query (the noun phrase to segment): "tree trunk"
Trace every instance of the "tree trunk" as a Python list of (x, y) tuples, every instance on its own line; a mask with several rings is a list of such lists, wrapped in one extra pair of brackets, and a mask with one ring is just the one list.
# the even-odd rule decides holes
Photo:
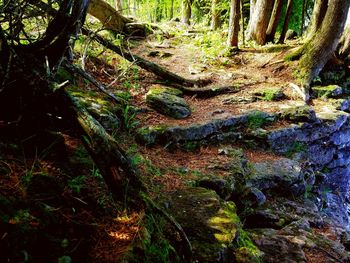
[(106, 2), (102, 0), (90, 0), (88, 11), (89, 14), (95, 17), (103, 24), (105, 28), (118, 32), (123, 32), (126, 24), (131, 22), (133, 21), (123, 16), (111, 6)]
[(247, 35), (247, 40), (251, 40), (252, 39), (253, 23), (254, 14), (255, 10), (256, 0), (250, 0), (250, 10), (249, 21), (247, 26), (247, 30), (246, 37)]
[(271, 16), (268, 28), (266, 34), (266, 42), (274, 42), (274, 39), (278, 23), (280, 18), (283, 5), (283, 0), (276, 0), (274, 4), (273, 10)]
[(174, 0), (171, 0), (170, 11), (170, 18), (169, 16), (170, 20), (173, 19), (174, 13)]
[(115, 7), (116, 11), (120, 12), (118, 13), (121, 14), (123, 13), (122, 0), (114, 0)]
[(256, 41), (257, 44), (262, 45), (266, 43), (266, 33), (270, 19), (271, 13), (273, 6), (273, 0), (257, 0), (255, 8), (255, 10), (252, 21), (252, 39)]
[(328, 4), (328, 0), (315, 0), (312, 16), (310, 25), (308, 29), (307, 38), (307, 39), (311, 39), (319, 28), (320, 28), (325, 15), (327, 10)]
[(348, 14), (344, 31), (339, 42), (338, 49), (338, 54), (341, 58), (345, 59), (345, 58), (349, 57), (350, 53), (350, 9), (348, 13)]
[(288, 0), (286, 11), (285, 17), (282, 30), (278, 43), (280, 44), (284, 43), (285, 38), (287, 30), (288, 30), (289, 23), (291, 15), (292, 9), (293, 3), (292, 5), (292, 0)]
[(343, 31), (349, 8), (350, 1), (336, 0), (329, 0), (328, 7), (323, 21), (319, 29), (315, 32), (313, 37), (309, 41), (305, 43), (300, 51), (301, 57), (299, 64), (299, 74), (306, 93), (305, 99), (308, 100), (309, 87), (311, 82), (321, 71), (336, 49)]
[(302, 36), (304, 30), (305, 18), (306, 8), (307, 2), (308, 1), (304, 0), (302, 2), (302, 7), (301, 22), (300, 32), (300, 36)]
[(229, 28), (227, 44), (230, 47), (238, 47), (238, 36), (240, 25), (239, 26), (240, 16), (240, 4), (241, 0), (231, 0), (230, 13), (229, 24)]
[(212, 0), (211, 11), (211, 30), (217, 30), (220, 26), (220, 14), (219, 5), (218, 7), (219, 0)]
[(192, 13), (192, 0), (183, 0), (182, 5), (182, 22), (185, 24), (190, 25), (190, 20)]

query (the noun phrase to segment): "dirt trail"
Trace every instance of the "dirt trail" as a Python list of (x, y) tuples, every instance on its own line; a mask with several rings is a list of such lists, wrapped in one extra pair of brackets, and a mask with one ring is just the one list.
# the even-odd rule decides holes
[[(224, 94), (211, 98), (198, 98), (195, 96), (185, 98), (188, 102), (192, 110), (192, 115), (186, 119), (180, 120), (175, 120), (157, 113), (153, 111), (147, 114), (139, 116), (142, 123), (146, 125), (157, 125), (161, 124), (174, 125), (185, 125), (204, 122), (214, 119), (228, 117), (234, 115), (239, 115), (248, 111), (257, 110), (268, 112), (274, 112), (279, 111), (282, 104), (287, 105), (294, 105), (296, 102), (301, 103), (301, 101), (289, 86), (289, 83), (295, 81), (291, 75), (292, 71), (283, 61), (283, 55), (286, 51), (268, 52), (261, 50), (256, 50), (251, 48), (243, 49), (237, 54), (230, 57), (223, 57), (216, 59), (214, 63), (205, 64), (200, 61), (205, 55), (201, 49), (193, 44), (183, 43), (177, 44), (173, 39), (166, 40), (161, 44), (154, 42), (145, 42), (133, 49), (136, 54), (146, 58), (168, 69), (173, 72), (185, 77), (195, 79), (209, 79), (213, 82), (208, 86), (212, 87), (231, 86), (237, 87), (240, 91), (234, 94)], [(252, 102), (238, 103), (230, 102), (232, 96), (244, 100), (251, 97), (254, 92), (264, 89), (272, 89), (274, 88), (281, 88), (288, 95), (283, 102), (279, 101), (272, 101), (260, 100)], [(136, 98), (135, 103), (139, 106), (146, 107), (144, 100), (144, 94), (139, 94)], [(189, 73), (192, 67), (198, 70), (193, 74)], [(150, 52), (154, 53), (158, 52), (158, 56), (150, 56)], [(150, 87), (150, 83), (146, 83), (145, 91)], [(161, 56), (168, 53), (169, 57), (163, 57)], [(153, 76), (148, 76), (148, 78), (153, 78)]]

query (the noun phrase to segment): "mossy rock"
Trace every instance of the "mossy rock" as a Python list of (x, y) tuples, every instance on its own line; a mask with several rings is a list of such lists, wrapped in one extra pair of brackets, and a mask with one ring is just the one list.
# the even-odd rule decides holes
[(309, 106), (305, 105), (306, 106), (302, 106), (292, 107), (288, 108), (279, 114), (279, 118), (282, 119), (291, 121), (296, 122), (312, 122), (316, 120), (316, 114), (314, 110)]
[(148, 146), (156, 144), (161, 136), (166, 131), (167, 127), (168, 126), (162, 125), (158, 126), (154, 126), (146, 127), (139, 128), (136, 132), (136, 136), (135, 137), (137, 142), (140, 144)]
[(187, 117), (191, 115), (191, 111), (189, 106), (187, 102), (182, 98), (178, 96), (182, 94), (182, 92), (176, 89), (156, 86), (150, 89), (146, 95), (146, 102), (148, 106), (160, 113), (173, 118), (178, 119), (182, 119)]
[(229, 250), (228, 248), (236, 238), (237, 232), (241, 224), (236, 212), (235, 204), (232, 202), (225, 202), (221, 200), (217, 194), (213, 191), (198, 187), (194, 187), (178, 191), (171, 196), (171, 207), (169, 211), (175, 218), (183, 228), (187, 235), (193, 247), (193, 262), (217, 262), (219, 255), (227, 255)]
[(325, 99), (330, 98), (337, 98), (344, 94), (344, 92), (343, 88), (337, 85), (331, 85), (327, 86), (318, 86), (312, 87), (312, 91), (313, 97), (317, 98), (321, 98)]
[(272, 88), (267, 88), (256, 90), (253, 94), (256, 98), (257, 100), (272, 101), (277, 101), (282, 99), (286, 97), (285, 96), (281, 87), (270, 87)]

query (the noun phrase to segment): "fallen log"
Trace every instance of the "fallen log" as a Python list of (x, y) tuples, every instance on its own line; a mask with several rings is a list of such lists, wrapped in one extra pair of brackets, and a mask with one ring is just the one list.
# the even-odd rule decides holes
[(114, 52), (123, 57), (127, 60), (134, 63), (140, 67), (150, 72), (154, 73), (154, 74), (168, 82), (172, 82), (187, 87), (202, 86), (208, 83), (208, 80), (197, 80), (187, 79), (180, 76), (152, 62), (144, 59), (125, 50), (122, 50), (122, 48), (115, 45), (100, 36), (85, 28), (82, 28), (82, 33), (92, 38), (100, 44)]

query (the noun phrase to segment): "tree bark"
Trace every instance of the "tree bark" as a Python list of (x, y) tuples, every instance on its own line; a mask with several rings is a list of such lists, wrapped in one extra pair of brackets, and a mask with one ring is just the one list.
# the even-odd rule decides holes
[(249, 21), (247, 27), (247, 33), (246, 31), (247, 40), (251, 40), (252, 38), (253, 26), (254, 14), (255, 10), (256, 0), (250, 0), (250, 10)]
[(319, 29), (315, 32), (313, 37), (307, 42), (303, 46), (300, 51), (301, 56), (299, 64), (299, 75), (306, 94), (305, 100), (309, 100), (308, 94), (311, 81), (319, 74), (336, 49), (343, 31), (349, 9), (350, 1), (336, 0), (329, 0), (328, 7), (323, 21)]
[(266, 43), (266, 33), (270, 19), (271, 13), (273, 6), (273, 0), (257, 0), (255, 7), (255, 10), (252, 21), (252, 31), (251, 35), (252, 39), (256, 41), (257, 44), (262, 45)]
[(218, 6), (219, 0), (212, 0), (211, 11), (211, 30), (217, 30), (220, 26), (220, 11)]
[(311, 39), (319, 28), (320, 28), (325, 15), (327, 10), (329, 0), (315, 0), (312, 16), (310, 26), (309, 26), (306, 39)]
[(285, 38), (288, 28), (290, 20), (292, 9), (293, 3), (292, 5), (292, 0), (288, 0), (286, 11), (286, 13), (284, 21), (282, 30), (278, 43), (280, 44), (284, 43)]
[(118, 32), (124, 32), (124, 28), (126, 24), (132, 22), (132, 20), (125, 17), (120, 14), (119, 12), (106, 2), (102, 0), (90, 0), (88, 11), (89, 14), (95, 17), (103, 24), (105, 28)]
[(121, 14), (123, 13), (122, 0), (114, 0), (115, 7), (116, 11), (120, 12), (118, 13)]
[(302, 36), (304, 30), (305, 18), (306, 8), (307, 2), (308, 1), (304, 0), (302, 2), (302, 7), (301, 22), (300, 32), (300, 36)]
[(338, 54), (341, 58), (345, 59), (345, 58), (349, 57), (350, 53), (350, 9), (348, 13), (348, 14), (344, 31), (339, 42), (338, 49)]
[(182, 5), (182, 22), (185, 24), (190, 25), (190, 20), (192, 13), (192, 0), (183, 0)]
[(280, 18), (283, 5), (283, 0), (276, 0), (274, 4), (274, 5), (270, 20), (266, 34), (266, 42), (274, 42), (275, 35), (278, 23)]
[(227, 45), (230, 47), (238, 47), (238, 35), (240, 27), (239, 23), (240, 19), (240, 10), (241, 6), (240, 5), (241, 0), (231, 0), (230, 12), (229, 25), (229, 30), (228, 34)]

